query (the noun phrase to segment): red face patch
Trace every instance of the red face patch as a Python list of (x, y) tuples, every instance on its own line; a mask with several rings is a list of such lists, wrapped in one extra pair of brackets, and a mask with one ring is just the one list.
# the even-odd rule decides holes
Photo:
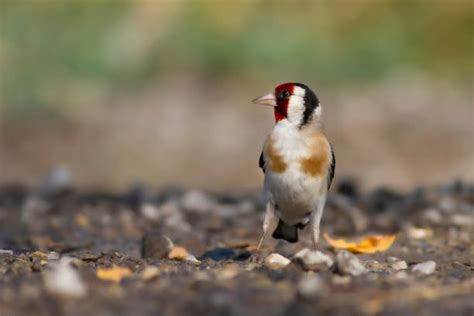
[(293, 93), (294, 85), (291, 83), (286, 83), (277, 86), (274, 91), (277, 105), (274, 109), (275, 121), (276, 123), (286, 118), (287, 118), (288, 110), (289, 98)]

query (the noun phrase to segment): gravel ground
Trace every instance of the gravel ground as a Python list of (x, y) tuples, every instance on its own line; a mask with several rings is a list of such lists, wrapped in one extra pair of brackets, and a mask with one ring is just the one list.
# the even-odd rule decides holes
[[(366, 193), (359, 193), (357, 185), (349, 180), (340, 182), (331, 192), (322, 223), (322, 231), (334, 236), (349, 239), (375, 233), (397, 233), (396, 241), (390, 249), (382, 253), (358, 255), (333, 249), (322, 240), (319, 251), (312, 251), (309, 236), (304, 234), (296, 245), (268, 240), (259, 256), (253, 254), (259, 236), (264, 206), (258, 193), (236, 195), (179, 189), (154, 191), (138, 185), (126, 193), (92, 192), (74, 189), (60, 171), (33, 189), (18, 184), (0, 186), (0, 315), (74, 315), (302, 315), (323, 313), (327, 315), (474, 315), (474, 185), (456, 181), (437, 187), (416, 189), (406, 195), (382, 188)], [(99, 272), (113, 267), (123, 267), (123, 279), (109, 280)]]

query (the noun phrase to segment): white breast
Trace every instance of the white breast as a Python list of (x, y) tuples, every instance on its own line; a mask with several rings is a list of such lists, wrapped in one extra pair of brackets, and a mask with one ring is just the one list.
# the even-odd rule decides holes
[(266, 169), (264, 186), (266, 197), (274, 202), (277, 208), (277, 212), (284, 222), (288, 224), (296, 224), (300, 222), (316, 209), (318, 201), (322, 191), (326, 189), (326, 179), (322, 177), (312, 177), (305, 174), (301, 171), (300, 159), (309, 155), (309, 148), (297, 126), (293, 125), (285, 120), (281, 120), (273, 129), (271, 136), (274, 141), (273, 145), (275, 149), (282, 157), (287, 166), (284, 172), (278, 173), (273, 172), (268, 168)]

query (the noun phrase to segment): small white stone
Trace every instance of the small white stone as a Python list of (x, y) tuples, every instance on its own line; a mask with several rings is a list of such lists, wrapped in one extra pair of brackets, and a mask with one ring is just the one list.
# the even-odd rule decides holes
[(333, 264), (333, 259), (329, 256), (325, 254), (320, 251), (312, 251), (306, 248), (297, 253), (294, 258), (302, 264), (304, 269), (309, 270), (326, 270), (330, 268)]
[(378, 262), (379, 261), (373, 260), (369, 260), (365, 262), (364, 261), (364, 266), (368, 271), (375, 272), (382, 272), (386, 270), (387, 266), (387, 264)]
[(402, 260), (392, 263), (390, 263), (389, 266), (390, 267), (393, 269), (397, 271), (402, 270), (406, 270), (408, 267), (406, 262)]
[(283, 268), (288, 265), (291, 261), (287, 258), (277, 253), (273, 253), (271, 254), (265, 258), (264, 263), (265, 266), (271, 269), (278, 270)]
[(307, 248), (305, 248), (301, 250), (294, 255), (294, 259), (302, 259), (310, 250)]
[(345, 250), (337, 252), (336, 259), (336, 263), (338, 271), (343, 274), (357, 276), (366, 272), (365, 268), (357, 257), (351, 253)]
[(184, 259), (184, 261), (189, 263), (196, 264), (196, 265), (201, 264), (201, 261), (197, 259), (194, 255), (188, 254), (190, 255), (187, 255)]
[(50, 292), (54, 294), (70, 297), (78, 298), (83, 296), (87, 293), (87, 288), (85, 284), (81, 278), (79, 274), (71, 265), (72, 258), (65, 257), (61, 259), (58, 263), (53, 265), (53, 270), (48, 271), (44, 274), (44, 278), (46, 289)]
[(12, 255), (15, 253), (11, 250), (4, 249), (0, 249), (0, 255), (4, 254), (7, 255)]
[(424, 274), (430, 274), (434, 272), (436, 268), (436, 264), (435, 262), (430, 260), (422, 263), (417, 264), (412, 267), (412, 271), (417, 273)]

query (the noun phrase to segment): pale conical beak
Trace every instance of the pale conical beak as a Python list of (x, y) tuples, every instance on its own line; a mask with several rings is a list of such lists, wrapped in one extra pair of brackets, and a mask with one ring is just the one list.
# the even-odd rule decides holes
[(273, 93), (270, 93), (252, 100), (253, 103), (258, 104), (276, 107), (277, 106), (276, 101), (276, 99)]

